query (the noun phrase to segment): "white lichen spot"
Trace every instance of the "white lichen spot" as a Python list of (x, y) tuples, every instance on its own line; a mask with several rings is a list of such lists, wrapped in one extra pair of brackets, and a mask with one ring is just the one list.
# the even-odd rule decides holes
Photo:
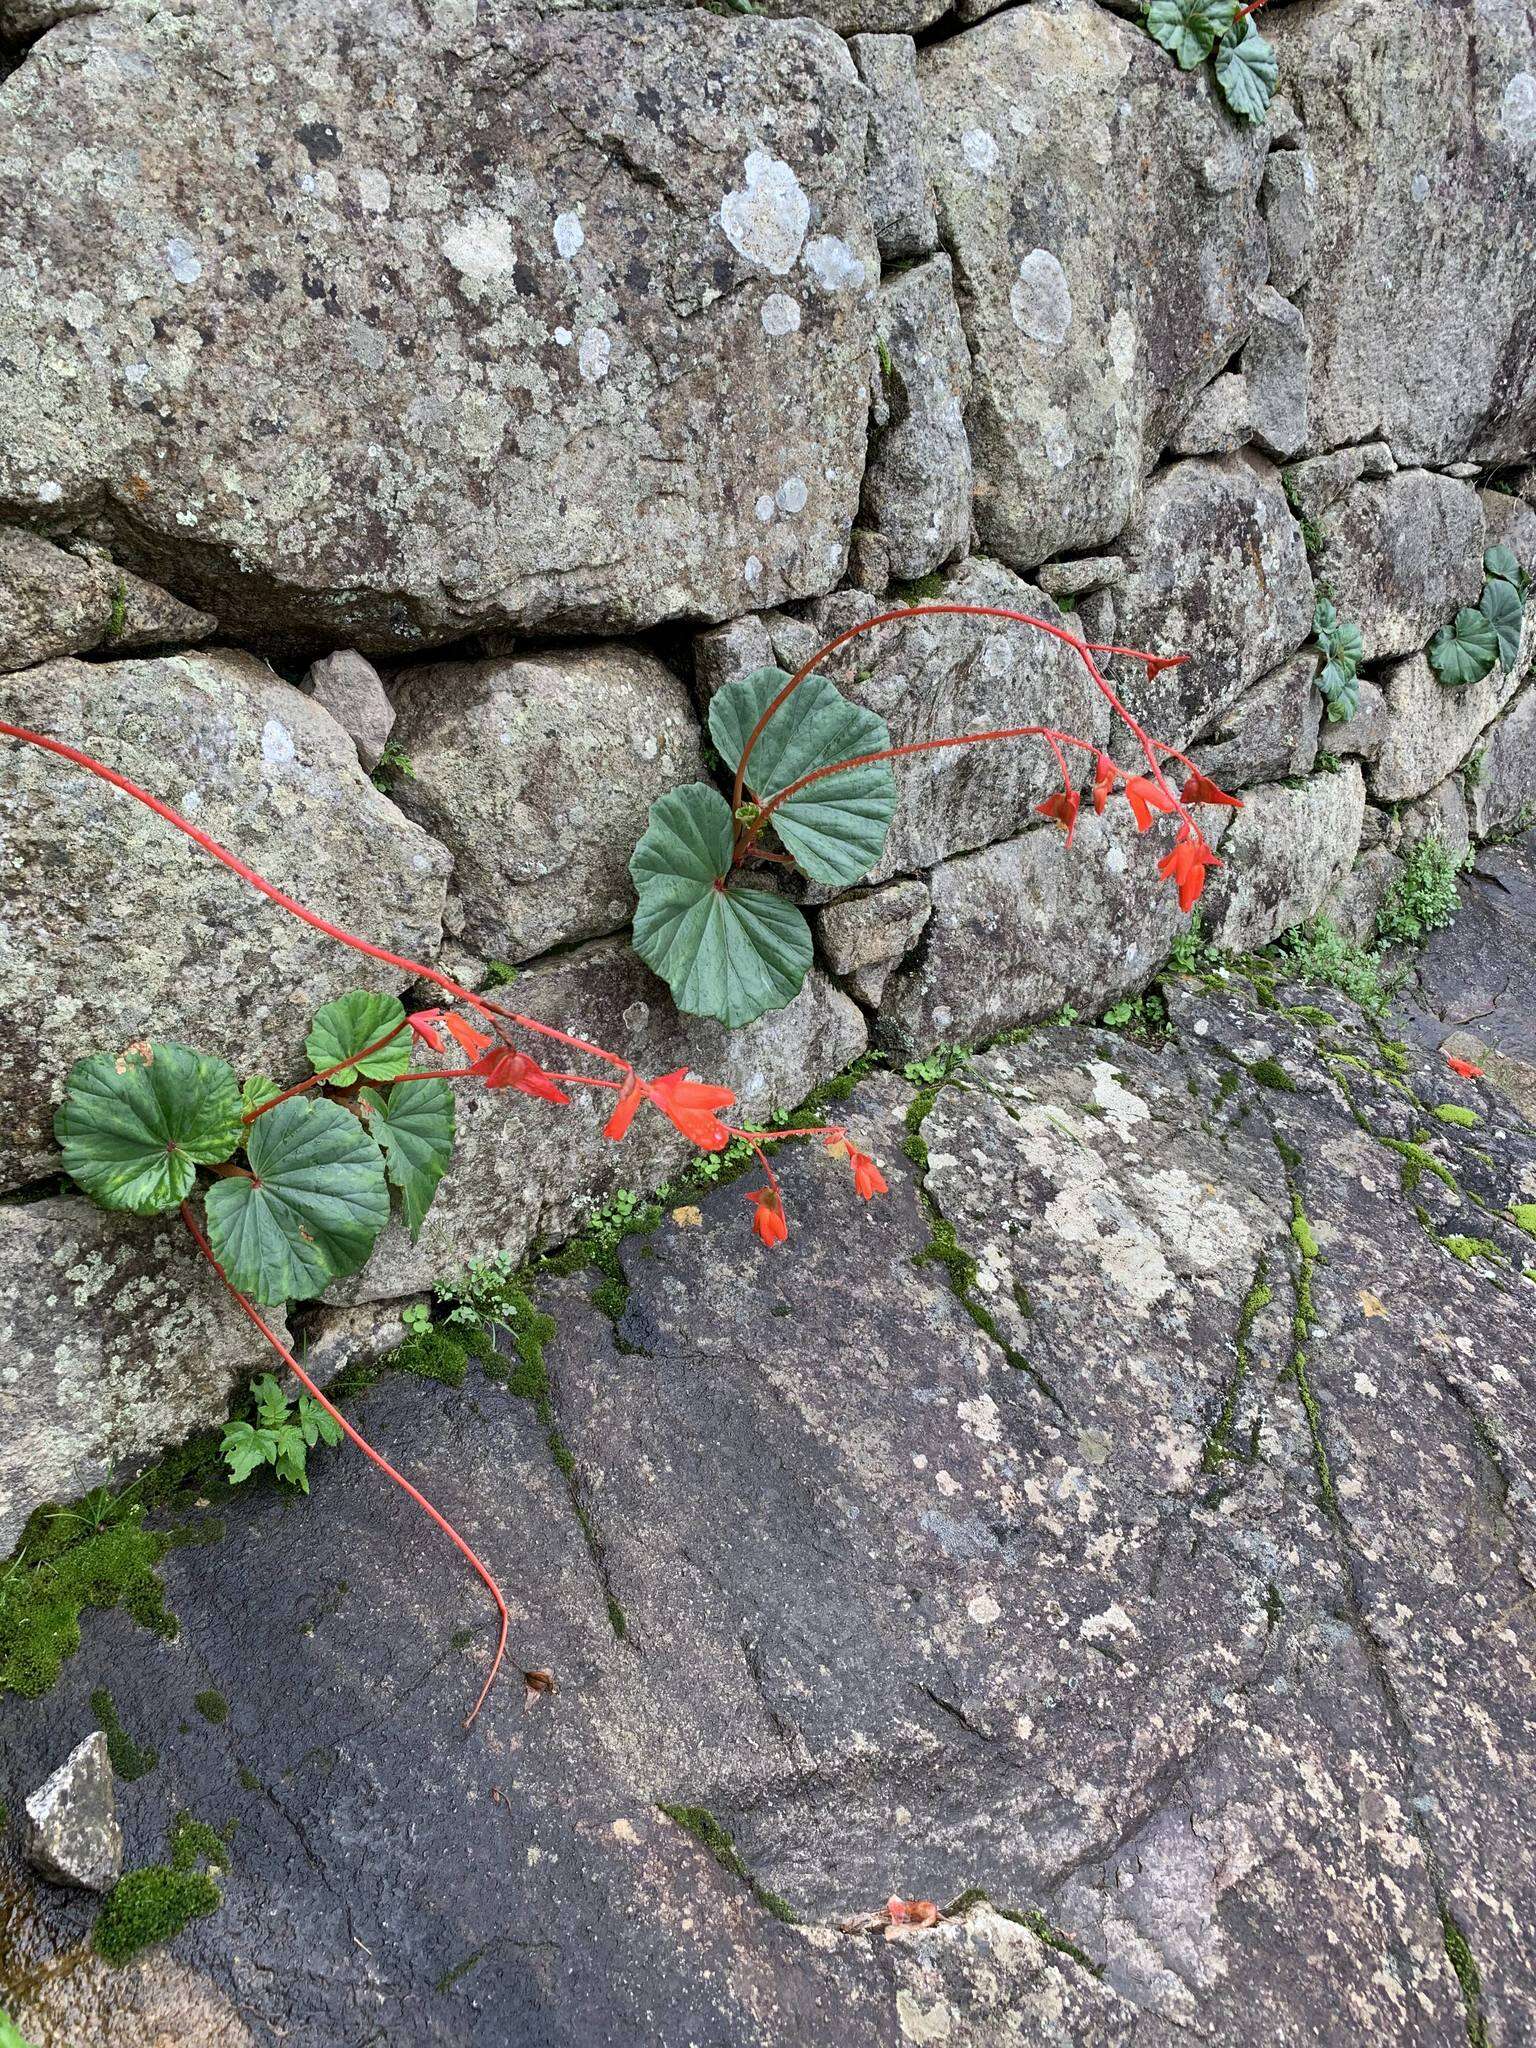
[(1416, 204), (1422, 205), (1430, 197), (1431, 182), (1425, 171), (1414, 172), (1410, 185), (1411, 197)]
[(801, 323), (801, 312), (798, 302), (787, 294), (775, 292), (765, 298), (761, 311), (761, 322), (765, 332), (772, 337), (780, 338), (798, 331)]
[(935, 1475), (935, 1482), (941, 1494), (950, 1499), (957, 1497), (962, 1491), (961, 1486), (946, 1469), (941, 1468)]
[(296, 752), (295, 742), (289, 729), (274, 717), (265, 722), (262, 733), (261, 746), (263, 761), (270, 767), (285, 766), (294, 760)]
[(946, 2042), (951, 2038), (954, 2016), (952, 2008), (940, 1998), (929, 2004), (904, 1986), (896, 1994), (896, 2012), (904, 2039), (922, 2048)]
[(790, 165), (763, 150), (753, 150), (744, 161), (744, 188), (727, 193), (721, 203), (719, 219), (727, 240), (744, 258), (778, 276), (787, 275), (797, 260), (810, 220), (810, 202)]
[(1002, 1610), (996, 1599), (989, 1592), (981, 1592), (972, 1597), (967, 1605), (967, 1611), (972, 1621), (983, 1626), (990, 1626), (1000, 1618)]
[(1089, 1640), (1098, 1640), (1109, 1636), (1135, 1633), (1134, 1624), (1120, 1603), (1112, 1603), (1103, 1613), (1086, 1618), (1080, 1625), (1079, 1633), (1082, 1638)]
[(516, 264), (511, 242), (511, 224), (505, 216), (479, 211), (442, 233), (439, 247), (448, 261), (463, 277), (477, 283), (485, 283), (510, 274)]
[(1000, 1440), (1001, 1428), (998, 1407), (990, 1395), (982, 1394), (975, 1399), (957, 1403), (957, 1414), (962, 1423), (982, 1442), (993, 1443)]
[(390, 179), (383, 171), (367, 167), (355, 173), (359, 203), (364, 211), (376, 214), (382, 214), (388, 211), (391, 202), (392, 190)]
[(1505, 131), (1512, 142), (1522, 146), (1536, 144), (1536, 75), (1521, 70), (1511, 77), (1505, 87), (1501, 102), (1501, 114)]
[(570, 346), (574, 338), (573, 331), (563, 326), (557, 326), (553, 332), (553, 338), (556, 344), (563, 348)]
[(766, 492), (759, 495), (755, 502), (755, 515), (760, 522), (767, 524), (773, 520), (775, 513), (775, 501), (772, 495)]
[(857, 290), (865, 283), (866, 269), (863, 262), (840, 237), (825, 234), (806, 244), (803, 261), (819, 285), (826, 291)]
[(988, 175), (995, 169), (999, 160), (999, 151), (995, 137), (986, 128), (972, 128), (963, 132), (961, 138), (961, 151), (966, 164), (979, 175)]
[(1053, 420), (1045, 427), (1042, 438), (1046, 456), (1054, 469), (1063, 470), (1071, 464), (1076, 454), (1075, 443), (1067, 427), (1060, 421)]
[(62, 486), (58, 481), (50, 479), (42, 482), (38, 485), (35, 495), (40, 504), (55, 504), (61, 501), (63, 494)]
[(1116, 310), (1110, 322), (1108, 337), (1109, 356), (1121, 384), (1129, 384), (1134, 380), (1137, 358), (1137, 333), (1134, 322), (1124, 308)]
[(578, 365), (581, 378), (590, 383), (600, 382), (608, 373), (611, 356), (611, 339), (603, 329), (593, 327), (583, 332), (578, 352)]
[(786, 514), (796, 514), (804, 510), (808, 497), (807, 486), (801, 477), (793, 476), (783, 482), (775, 495), (778, 508)]
[(744, 579), (751, 589), (756, 590), (761, 583), (763, 572), (763, 564), (760, 558), (754, 554), (750, 554), (746, 559), (743, 570)]
[(1021, 260), (1018, 277), (1010, 290), (1010, 304), (1013, 321), (1020, 332), (1043, 346), (1056, 349), (1065, 341), (1074, 314), (1066, 275), (1059, 260), (1049, 252), (1036, 247)]
[(559, 255), (567, 261), (575, 256), (585, 244), (584, 230), (577, 212), (565, 211), (556, 216), (553, 229), (555, 246)]
[(1105, 1121), (1123, 1141), (1130, 1141), (1135, 1126), (1151, 1121), (1151, 1110), (1146, 1101), (1122, 1085), (1113, 1066), (1103, 1061), (1089, 1062), (1087, 1071), (1093, 1078), (1092, 1100), (1105, 1112)]
[(172, 276), (178, 284), (188, 286), (196, 282), (202, 275), (202, 266), (191, 243), (180, 237), (172, 237), (165, 245), (166, 258)]
[(639, 1846), (640, 1838), (629, 1819), (621, 1817), (614, 1820), (611, 1825), (611, 1831), (614, 1839), (631, 1846)]
[(83, 290), (74, 293), (66, 300), (64, 308), (65, 317), (71, 328), (78, 332), (83, 332), (100, 324), (105, 310), (103, 303), (95, 293)]

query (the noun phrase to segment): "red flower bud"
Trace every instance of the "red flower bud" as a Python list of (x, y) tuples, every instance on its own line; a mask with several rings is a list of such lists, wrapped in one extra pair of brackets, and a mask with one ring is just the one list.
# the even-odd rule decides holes
[(1066, 845), (1070, 847), (1074, 834), (1080, 803), (1079, 795), (1075, 790), (1062, 789), (1035, 807), (1036, 813), (1060, 823), (1066, 829)]

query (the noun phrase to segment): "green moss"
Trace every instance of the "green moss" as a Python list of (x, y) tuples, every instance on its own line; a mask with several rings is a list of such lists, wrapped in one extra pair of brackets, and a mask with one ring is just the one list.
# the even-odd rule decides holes
[(942, 600), (947, 588), (945, 580), (941, 574), (933, 573), (918, 579), (893, 585), (893, 593), (897, 600), (906, 605), (914, 605)]
[(79, 1618), (85, 1607), (124, 1607), (135, 1619), (168, 1639), (176, 1634), (176, 1620), (165, 1606), (163, 1589), (155, 1568), (176, 1540), (170, 1535), (143, 1529), (137, 1511), (127, 1520), (71, 1540), (67, 1529), (61, 1537), (46, 1522), (46, 1510), (40, 1510), (29, 1522), (15, 1566), (0, 1579), (0, 1687), (30, 1698), (42, 1695), (56, 1682), (63, 1661), (80, 1647)]
[(761, 1884), (747, 1868), (736, 1851), (733, 1838), (705, 1807), (660, 1803), (658, 1810), (691, 1835), (710, 1853), (722, 1868), (748, 1885), (759, 1902), (775, 1917), (793, 1925), (798, 1917), (784, 1899)]
[(158, 1762), (158, 1753), (154, 1748), (137, 1744), (123, 1728), (110, 1692), (105, 1688), (99, 1688), (90, 1694), (90, 1704), (99, 1727), (106, 1737), (109, 1757), (116, 1774), (126, 1782), (133, 1782), (151, 1772)]
[(205, 1720), (214, 1725), (222, 1725), (227, 1722), (229, 1713), (227, 1700), (217, 1691), (209, 1689), (196, 1694), (194, 1700), (195, 1707)]
[(1398, 1155), (1403, 1162), (1400, 1171), (1401, 1184), (1405, 1193), (1413, 1192), (1426, 1172), (1441, 1181), (1448, 1189), (1460, 1195), (1459, 1185), (1452, 1171), (1430, 1153), (1423, 1142), (1384, 1138), (1377, 1141)]
[(922, 1089), (913, 1099), (906, 1112), (903, 1151), (920, 1174), (925, 1173), (928, 1165), (928, 1148), (921, 1134), (923, 1123), (937, 1099), (938, 1087)]
[(1479, 1257), (1497, 1261), (1500, 1256), (1496, 1245), (1490, 1239), (1454, 1234), (1442, 1237), (1438, 1240), (1444, 1250), (1463, 1263), (1470, 1263)]
[(1510, 1205), (1509, 1213), (1518, 1228), (1536, 1238), (1536, 1203), (1519, 1203)]
[(1443, 1123), (1469, 1128), (1477, 1127), (1482, 1121), (1481, 1117), (1470, 1109), (1454, 1104), (1447, 1103), (1434, 1106), (1433, 1115)]
[(122, 1964), (146, 1947), (169, 1940), (182, 1931), (191, 1920), (214, 1912), (221, 1902), (221, 1894), (213, 1879), (204, 1872), (155, 1865), (127, 1872), (107, 1896), (96, 1918), (92, 1936), (93, 1947), (108, 1963)]
[(1309, 1262), (1317, 1260), (1319, 1253), (1319, 1247), (1298, 1198), (1295, 1202), (1291, 1233), (1304, 1259)]
[(229, 1861), (228, 1845), (222, 1836), (208, 1824), (195, 1819), (184, 1810), (175, 1815), (168, 1837), (171, 1854), (171, 1867), (177, 1871), (190, 1871), (199, 1863), (206, 1863), (216, 1869), (227, 1869)]
[(1215, 1099), (1216, 1106), (1220, 1108), (1241, 1085), (1242, 1070), (1234, 1066), (1224, 1069), (1217, 1084)]
[(1381, 981), (1379, 956), (1350, 942), (1328, 917), (1321, 915), (1283, 934), (1270, 951), (1270, 957), (1290, 974), (1337, 988), (1373, 1015), (1385, 1007), (1390, 992)]
[(1267, 1283), (1268, 1259), (1261, 1255), (1249, 1290), (1241, 1308), (1235, 1338), (1236, 1365), (1218, 1417), (1207, 1437), (1202, 1455), (1202, 1468), (1209, 1473), (1219, 1472), (1224, 1461), (1244, 1459), (1245, 1453), (1230, 1442), (1241, 1390), (1250, 1370), (1250, 1343), (1253, 1326), (1262, 1310), (1273, 1301), (1273, 1291)]
[(1442, 1904), (1440, 1911), (1445, 1952), (1461, 1991), (1467, 2036), (1471, 2048), (1488, 2048), (1488, 2033), (1482, 2007), (1482, 1982), (1479, 1968), (1464, 1935), (1449, 1909)]
[(243, 1789), (249, 1792), (259, 1792), (263, 1790), (261, 1780), (247, 1767), (242, 1765), (237, 1772), (237, 1780)]
[(1431, 931), (1450, 925), (1458, 907), (1457, 877), (1469, 859), (1453, 854), (1438, 837), (1429, 834), (1407, 850), (1401, 873), (1389, 889), (1376, 919), (1376, 938), (1384, 945), (1415, 944)]
[(1254, 1080), (1264, 1087), (1283, 1092), (1296, 1092), (1296, 1084), (1276, 1059), (1265, 1057), (1252, 1062), (1248, 1065), (1248, 1072)]
[(0, 2010), (0, 2048), (32, 2048), (32, 2044), (26, 2041), (15, 2025), (4, 2012)]

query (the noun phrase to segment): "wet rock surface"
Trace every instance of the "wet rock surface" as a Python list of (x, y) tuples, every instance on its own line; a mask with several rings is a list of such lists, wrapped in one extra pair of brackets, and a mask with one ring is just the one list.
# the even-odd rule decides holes
[[(218, 1504), (222, 1540), (173, 1550), (162, 1570), (182, 1631), (173, 1643), (99, 1615), (46, 1703), (5, 1703), (2, 1796), (39, 1775), (108, 1675), (122, 1722), (162, 1758), (119, 1799), (130, 1863), (153, 1860), (175, 1810), (237, 1824), (223, 1907), (165, 1952), (207, 2010), (232, 2010), (255, 2042), (776, 2043), (836, 2037), (858, 2044), (1376, 2039), (1516, 2043), (1536, 2016), (1530, 1627), (1536, 1414), (1527, 1382), (1531, 1244), (1508, 1210), (1536, 1198), (1536, 1134), (1504, 1096), (1327, 990), (1239, 978), (1171, 984), (1169, 1038), (1054, 1027), (971, 1061), (934, 1089), (873, 1075), (839, 1113), (885, 1164), (892, 1194), (864, 1208), (819, 1147), (781, 1155), (792, 1239), (772, 1253), (750, 1236), (739, 1182), (621, 1242), (619, 1300), (583, 1273), (538, 1285), (552, 1406), (545, 1420), (495, 1377), (453, 1389), (390, 1375), (353, 1400), (357, 1422), (452, 1514), (509, 1585), (515, 1661), (555, 1672), (560, 1690), (522, 1704), (514, 1670), (469, 1735), (458, 1724), (487, 1656), (484, 1602), (403, 1501), (352, 1455), (324, 1456), (308, 1501), (253, 1487)], [(68, 1988), (7, 1969), (0, 1991), (42, 2048), (106, 2041)], [(892, 1892), (963, 1904), (933, 1932), (843, 1932)], [(27, 1956), (71, 1954), (89, 1912), (54, 1896), (31, 1901)], [(735, 1840), (733, 1870), (661, 1808), (699, 1809)], [(211, 1687), (229, 1704), (220, 1721), (193, 1705)]]

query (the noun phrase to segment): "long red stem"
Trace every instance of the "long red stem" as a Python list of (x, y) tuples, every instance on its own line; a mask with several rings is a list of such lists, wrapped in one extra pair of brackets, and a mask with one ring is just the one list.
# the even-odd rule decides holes
[(262, 1103), (242, 1117), (242, 1124), (249, 1125), (271, 1109), (323, 1083), (337, 1073), (358, 1064), (386, 1046), (408, 1026), (403, 1020), (377, 1041)]
[(469, 1727), (479, 1714), (503, 1661), (509, 1623), (507, 1604), (493, 1575), (453, 1525), (351, 1425), (304, 1369), (245, 1295), (233, 1285), (211, 1248), (188, 1201), (180, 1203), (181, 1217), (204, 1259), (211, 1266), (234, 1301), (298, 1379), (313, 1399), (333, 1418), (348, 1438), (417, 1504), (449, 1538), (468, 1561), (494, 1598), (499, 1617), (499, 1635), (492, 1666), (477, 1699), (462, 1725)]

